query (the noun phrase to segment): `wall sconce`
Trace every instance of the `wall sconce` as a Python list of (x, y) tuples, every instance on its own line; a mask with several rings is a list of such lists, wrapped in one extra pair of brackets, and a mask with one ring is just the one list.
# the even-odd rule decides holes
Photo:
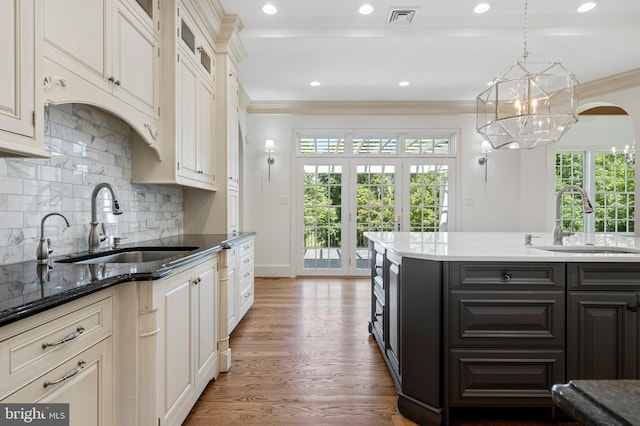
[(481, 151), (482, 155), (479, 159), (478, 162), (481, 166), (484, 166), (484, 179), (485, 183), (487, 182), (487, 178), (488, 158), (488, 154), (491, 150), (491, 146), (489, 142), (485, 140), (486, 141), (482, 141), (481, 147)]
[(275, 158), (272, 157), (271, 154), (274, 150), (274, 141), (272, 140), (266, 140), (265, 143), (265, 150), (268, 154), (267, 163), (269, 167), (268, 178), (269, 182), (270, 180), (270, 171), (271, 165), (275, 164)]

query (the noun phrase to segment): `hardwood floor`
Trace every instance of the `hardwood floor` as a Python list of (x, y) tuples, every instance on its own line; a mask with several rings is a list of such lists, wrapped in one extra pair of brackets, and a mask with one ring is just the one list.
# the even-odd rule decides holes
[[(231, 335), (232, 367), (228, 373), (221, 373), (216, 381), (210, 383), (183, 425), (415, 425), (398, 412), (396, 390), (374, 338), (368, 333), (367, 326), (370, 313), (369, 279), (314, 278), (310, 279), (255, 279), (255, 304)], [(520, 415), (519, 419), (499, 418), (499, 412), (488, 415), (468, 414), (450, 423), (461, 426), (490, 425), (547, 425), (564, 424)]]

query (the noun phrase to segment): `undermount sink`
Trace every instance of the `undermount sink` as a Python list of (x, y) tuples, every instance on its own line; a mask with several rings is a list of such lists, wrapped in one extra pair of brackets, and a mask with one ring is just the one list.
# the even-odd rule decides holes
[(96, 253), (72, 257), (56, 260), (56, 262), (61, 263), (89, 264), (104, 263), (140, 263), (158, 261), (178, 256), (184, 255), (188, 252), (198, 249), (198, 247), (188, 246), (179, 246), (177, 247), (137, 247), (118, 249), (106, 252)]
[(541, 250), (570, 253), (577, 253), (594, 254), (603, 253), (640, 254), (640, 249), (636, 248), (609, 246), (586, 245), (574, 246), (553, 245), (551, 246), (531, 246), (534, 248)]

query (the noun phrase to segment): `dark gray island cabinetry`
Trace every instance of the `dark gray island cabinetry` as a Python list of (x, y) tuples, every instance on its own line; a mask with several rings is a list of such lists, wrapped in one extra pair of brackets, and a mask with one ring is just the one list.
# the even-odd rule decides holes
[(569, 355), (568, 362), (568, 379), (640, 379), (640, 315), (639, 311), (640, 299), (640, 263), (571, 263), (567, 265), (568, 281), (568, 302), (567, 306), (568, 328), (567, 350)]
[(455, 250), (442, 250), (437, 244), (409, 245), (416, 254), (381, 238), (371, 238), (371, 315), (369, 327), (378, 344), (396, 385), (400, 413), (421, 425), (447, 425), (463, 407), (555, 407), (552, 397), (552, 385), (578, 379), (640, 379), (640, 255), (620, 257), (553, 255), (516, 249), (514, 255), (490, 256), (456, 255)]

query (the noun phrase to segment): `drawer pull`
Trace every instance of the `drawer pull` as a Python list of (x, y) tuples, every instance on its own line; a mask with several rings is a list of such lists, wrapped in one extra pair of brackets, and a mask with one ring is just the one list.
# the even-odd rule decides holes
[(375, 313), (375, 316), (378, 317), (382, 317), (383, 315), (383, 313)]
[(52, 343), (43, 342), (42, 345), (42, 349), (46, 349), (47, 347), (56, 346), (67, 342), (75, 339), (81, 335), (85, 330), (84, 326), (79, 325), (76, 330), (76, 331), (64, 337), (60, 340)]
[(86, 364), (83, 360), (79, 360), (78, 365), (79, 366), (75, 368), (66, 373), (65, 375), (58, 379), (53, 381), (47, 380), (45, 381), (43, 385), (45, 388), (51, 385), (55, 385), (67, 380), (78, 374), (79, 372), (83, 370)]
[(512, 273), (505, 273), (503, 277), (504, 279), (504, 281), (510, 281), (513, 277)]
[(632, 303), (627, 303), (626, 306), (626, 308), (632, 312), (638, 312), (639, 310), (638, 306), (634, 305), (630, 304)]

